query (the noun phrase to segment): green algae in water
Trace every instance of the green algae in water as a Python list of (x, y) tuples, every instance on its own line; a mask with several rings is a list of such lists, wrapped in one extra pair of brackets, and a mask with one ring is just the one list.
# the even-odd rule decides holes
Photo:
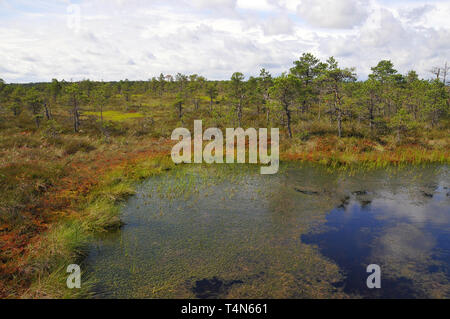
[[(138, 187), (137, 194), (128, 201), (122, 212), (122, 219), (126, 224), (120, 231), (103, 236), (93, 246), (87, 259), (88, 275), (97, 282), (95, 290), (98, 297), (128, 298), (339, 298), (359, 296), (346, 290), (345, 281), (349, 271), (339, 264), (339, 257), (326, 254), (320, 245), (301, 239), (310, 234), (320, 234), (327, 232), (327, 214), (343, 204), (357, 200), (368, 205), (374, 200), (382, 201), (400, 195), (416, 205), (428, 206), (426, 196), (416, 197), (424, 192), (433, 192), (438, 185), (448, 187), (448, 174), (446, 168), (409, 168), (395, 171), (375, 170), (369, 172), (331, 173), (322, 168), (308, 165), (283, 165), (277, 175), (260, 175), (257, 167), (245, 165), (192, 166), (184, 167), (150, 179)], [(448, 277), (440, 267), (427, 281), (439, 281), (439, 291), (429, 291), (434, 297), (447, 288)], [(396, 240), (382, 236), (384, 228), (369, 227), (366, 232), (376, 231), (382, 233), (367, 244), (367, 249), (375, 251), (382, 241)], [(389, 262), (389, 258), (379, 258), (393, 279), (399, 266), (395, 261)], [(402, 278), (417, 277), (417, 272), (429, 273), (422, 263), (421, 269), (408, 272), (403, 269), (399, 272)], [(429, 254), (423, 263), (436, 266)], [(448, 214), (443, 216), (443, 227), (449, 227)], [(390, 218), (381, 214), (376, 219)], [(344, 246), (335, 249), (345, 251)]]

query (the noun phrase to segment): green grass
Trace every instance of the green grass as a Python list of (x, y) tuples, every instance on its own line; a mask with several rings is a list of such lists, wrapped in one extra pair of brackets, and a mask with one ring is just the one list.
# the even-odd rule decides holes
[[(104, 120), (116, 122), (121, 122), (133, 119), (146, 117), (145, 116), (145, 115), (141, 113), (126, 113), (118, 111), (105, 111), (104, 110), (103, 115)], [(100, 117), (100, 112), (86, 111), (87, 112), (83, 112), (83, 115)]]
[(92, 286), (90, 281), (83, 280), (81, 289), (67, 289), (66, 282), (68, 275), (66, 271), (66, 267), (71, 264), (82, 264), (83, 257), (86, 255), (86, 248), (92, 237), (92, 234), (88, 232), (81, 221), (76, 219), (71, 219), (60, 222), (52, 227), (50, 231), (45, 236), (44, 240), (38, 243), (34, 249), (35, 253), (30, 258), (28, 265), (36, 271), (36, 275), (33, 279), (29, 289), (22, 297), (27, 298), (73, 298), (88, 297)]

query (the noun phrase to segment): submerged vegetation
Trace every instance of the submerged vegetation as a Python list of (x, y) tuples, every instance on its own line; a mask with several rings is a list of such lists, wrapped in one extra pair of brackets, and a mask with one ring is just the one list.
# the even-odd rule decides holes
[(281, 156), (283, 161), (306, 161), (325, 165), (330, 169), (357, 167), (371, 168), (410, 164), (449, 163), (449, 88), (441, 79), (421, 80), (413, 70), (404, 75), (398, 73), (390, 61), (382, 61), (372, 68), (372, 73), (366, 81), (356, 81), (355, 70), (341, 68), (333, 57), (323, 63), (310, 54), (303, 54), (290, 71), (275, 78), (262, 68), (259, 76), (246, 79), (239, 71), (233, 74), (230, 81), (209, 81), (198, 75), (161, 75), (148, 81), (97, 82), (93, 81), (70, 82), (54, 80), (50, 83), (7, 84), (0, 80), (0, 220), (0, 297), (76, 297), (64, 287), (65, 265), (83, 253), (83, 249), (93, 234), (120, 227), (119, 204), (135, 191), (135, 182), (175, 167), (168, 156), (171, 148), (170, 135), (174, 128), (182, 126), (192, 127), (194, 119), (202, 119), (206, 127), (281, 127)]
[[(344, 172), (340, 171), (326, 172), (323, 165), (301, 164), (293, 162), (283, 164), (279, 174), (268, 176), (260, 175), (256, 166), (239, 166), (232, 165), (202, 166), (183, 165), (165, 174), (151, 178), (138, 185), (136, 193), (122, 210), (122, 218), (126, 225), (121, 231), (107, 234), (93, 243), (86, 263), (87, 277), (94, 281), (93, 290), (96, 297), (143, 298), (313, 298), (383, 297), (426, 297), (445, 298), (449, 287), (449, 281), (445, 274), (448, 243), (444, 238), (449, 219), (445, 209), (448, 202), (445, 188), (448, 172), (444, 166), (376, 169), (370, 171)], [(383, 265), (383, 290), (377, 291), (367, 289), (365, 268), (360, 263), (375, 260)], [(322, 227), (334, 220), (335, 224)], [(444, 239), (436, 243), (433, 238)]]

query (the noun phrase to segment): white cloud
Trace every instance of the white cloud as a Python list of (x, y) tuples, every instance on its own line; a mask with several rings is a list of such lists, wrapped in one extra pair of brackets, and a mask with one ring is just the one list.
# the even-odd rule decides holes
[(191, 0), (191, 4), (192, 3), (197, 6), (202, 7), (215, 7), (215, 8), (219, 7), (223, 7), (234, 8), (236, 5), (236, 0)]
[(364, 22), (368, 15), (368, 0), (302, 0), (297, 7), (298, 14), (310, 24), (317, 27), (336, 28), (351, 28)]
[(450, 3), (444, 0), (434, 1), (432, 7), (425, 1), (402, 1), (394, 3), (378, 0), (364, 0), (365, 6), (356, 5), (363, 2), (346, 0), (329, 2), (305, 0), (301, 2), (293, 0), (266, 0), (261, 2), (237, 0), (195, 1), (155, 0), (151, 1), (137, 0), (80, 0), (80, 29), (68, 28), (67, 1), (38, 1), (24, 0), (20, 2), (0, 1), (0, 77), (9, 82), (47, 81), (54, 77), (67, 80), (87, 78), (99, 80), (147, 79), (160, 73), (173, 74), (178, 72), (202, 74), (212, 79), (228, 79), (235, 70), (250, 75), (256, 75), (262, 66), (276, 74), (289, 69), (294, 61), (304, 52), (311, 52), (323, 59), (333, 55), (345, 66), (354, 66), (363, 78), (380, 59), (390, 59), (401, 73), (415, 68), (423, 77), (428, 76), (427, 70), (450, 59)]
[(238, 8), (243, 9), (250, 10), (269, 11), (276, 10), (277, 8), (276, 4), (272, 3), (268, 0), (238, 0), (237, 3)]
[(441, 25), (440, 28), (434, 28), (426, 25), (416, 26), (403, 22), (390, 11), (382, 7), (374, 11), (363, 26), (355, 33), (348, 35), (331, 35), (319, 38), (320, 47), (319, 51), (328, 53), (335, 56), (347, 65), (356, 65), (359, 76), (366, 77), (370, 71), (370, 67), (375, 65), (380, 59), (390, 59), (401, 73), (405, 73), (409, 70), (414, 69), (418, 71), (422, 77), (429, 77), (428, 69), (435, 65), (443, 65), (450, 57), (450, 26)]
[(406, 18), (409, 22), (413, 23), (417, 23), (417, 22), (422, 20), (427, 13), (435, 9), (435, 6), (434, 6), (430, 4), (426, 4), (421, 6), (410, 9), (400, 10), (400, 15)]
[(286, 15), (281, 15), (271, 18), (265, 22), (263, 27), (265, 36), (266, 35), (292, 34), (293, 30), (293, 23), (290, 18)]

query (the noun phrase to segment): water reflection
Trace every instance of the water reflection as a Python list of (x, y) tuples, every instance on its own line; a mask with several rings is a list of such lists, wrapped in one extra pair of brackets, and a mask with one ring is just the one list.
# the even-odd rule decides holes
[[(450, 205), (443, 185), (441, 185), (426, 195), (415, 186), (413, 191), (406, 185), (403, 190), (396, 189), (396, 194), (382, 189), (376, 195), (365, 192), (354, 192), (347, 203), (331, 211), (321, 232), (303, 235), (302, 240), (306, 243), (318, 245), (322, 253), (336, 262), (346, 274), (346, 279), (341, 283), (346, 293), (372, 298), (418, 298), (433, 297), (442, 298), (449, 297), (450, 233)], [(379, 264), (382, 269), (382, 289), (368, 290), (364, 281), (368, 275), (365, 270), (368, 264)]]

